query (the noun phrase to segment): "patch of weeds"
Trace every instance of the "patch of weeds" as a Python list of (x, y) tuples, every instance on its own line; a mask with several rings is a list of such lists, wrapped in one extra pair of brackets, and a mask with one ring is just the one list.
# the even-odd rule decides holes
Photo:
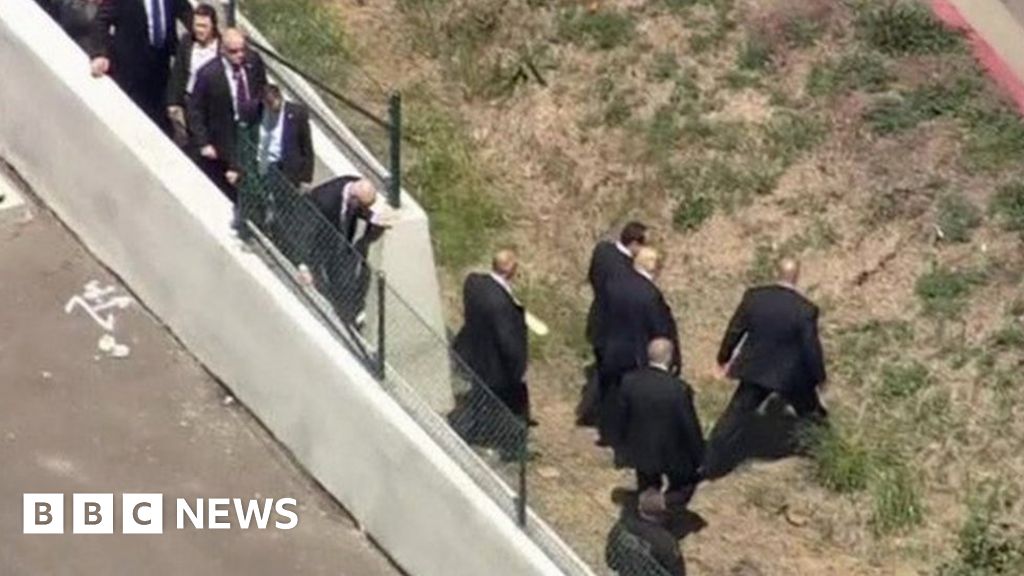
[(863, 491), (867, 488), (872, 472), (872, 455), (860, 439), (850, 437), (834, 424), (827, 426), (810, 426), (801, 430), (798, 441), (810, 457), (813, 464), (813, 476), (818, 483), (828, 489), (838, 493), (851, 493)]
[(737, 65), (739, 69), (754, 72), (764, 72), (772, 67), (773, 51), (771, 46), (767, 40), (762, 34), (754, 33), (749, 33), (737, 57)]
[(937, 208), (937, 225), (941, 231), (943, 239), (949, 242), (960, 243), (965, 243), (970, 241), (973, 230), (980, 226), (982, 222), (982, 213), (978, 207), (961, 194), (951, 193), (940, 197)]
[(926, 315), (943, 319), (950, 319), (959, 317), (968, 303), (968, 297), (973, 289), (977, 286), (984, 283), (984, 278), (976, 272), (962, 271), (933, 265), (932, 269), (918, 278), (915, 284), (915, 292), (922, 303), (923, 311)]
[(926, 213), (931, 202), (931, 197), (928, 190), (924, 190), (900, 187), (896, 187), (888, 190), (877, 192), (870, 197), (866, 209), (865, 222), (868, 226), (873, 227), (898, 220), (912, 220)]
[(884, 400), (894, 400), (912, 397), (922, 390), (930, 386), (932, 379), (927, 367), (917, 361), (913, 361), (908, 363), (888, 364), (883, 367), (880, 378), (878, 392), (879, 396)]
[(772, 245), (763, 243), (758, 243), (755, 247), (752, 261), (745, 275), (747, 284), (754, 285), (761, 285), (769, 283), (775, 279), (776, 273), (776, 263), (780, 256)]
[(763, 83), (760, 75), (747, 70), (735, 69), (727, 72), (721, 79), (726, 88), (733, 90), (744, 90), (744, 89), (761, 87)]
[(993, 334), (991, 336), (989, 340), (992, 346), (999, 350), (1009, 350), (1011, 349), (1024, 350), (1024, 327), (1015, 322), (1003, 327)]
[(924, 510), (920, 495), (919, 480), (908, 465), (906, 459), (895, 455), (887, 455), (879, 459), (872, 476), (871, 488), (873, 504), (873, 511), (870, 523), (876, 535), (882, 536), (905, 531), (923, 522)]
[(605, 105), (602, 117), (604, 124), (610, 127), (617, 127), (623, 125), (626, 121), (630, 119), (632, 112), (632, 107), (625, 94), (617, 91)]
[(680, 129), (677, 123), (677, 115), (672, 105), (662, 105), (657, 108), (648, 123), (645, 135), (646, 143), (649, 154), (655, 158), (665, 158), (675, 147), (680, 137)]
[(527, 307), (551, 326), (550, 335), (543, 337), (531, 336), (529, 342), (531, 357), (546, 360), (557, 358), (568, 351), (581, 360), (587, 359), (592, 351), (585, 337), (585, 328), (586, 314), (579, 309), (579, 303), (561, 289), (559, 284), (546, 279), (540, 279), (527, 276), (520, 283), (517, 293)]
[(971, 99), (977, 92), (979, 85), (975, 79), (961, 78), (952, 83), (937, 83), (925, 85), (897, 96), (888, 96), (879, 99), (864, 112), (863, 118), (875, 133), (881, 135), (889, 135), (913, 128), (922, 123), (944, 116), (951, 116), (966, 110)]
[(914, 335), (912, 326), (908, 322), (871, 320), (865, 323), (843, 329), (837, 336), (837, 354), (830, 356), (835, 359), (837, 371), (844, 376), (847, 382), (860, 386), (870, 372), (869, 367), (878, 366), (881, 359), (891, 352), (905, 347), (913, 341)]
[(558, 36), (569, 42), (580, 45), (588, 45), (601, 50), (608, 50), (629, 44), (633, 36), (635, 25), (635, 20), (632, 15), (627, 12), (615, 10), (603, 9), (592, 11), (578, 7), (565, 10), (560, 14), (558, 25)]
[(699, 229), (701, 225), (714, 214), (714, 202), (710, 197), (697, 193), (690, 193), (679, 199), (673, 212), (673, 224), (675, 229), (682, 232), (691, 232)]
[(456, 270), (476, 262), (490, 250), (485, 238), (493, 238), (506, 224), (505, 213), (492, 192), (490, 180), (483, 171), (475, 153), (476, 148), (470, 140), (462, 124), (448, 113), (428, 105), (412, 111), (408, 128), (423, 144), (410, 152), (411, 161), (406, 176), (411, 188), (417, 191), (417, 197), (431, 217), (431, 226), (440, 264)]
[(727, 38), (730, 32), (736, 28), (736, 24), (731, 15), (733, 0), (706, 0), (706, 3), (714, 3), (716, 10), (714, 20), (706, 26), (701, 26), (703, 32), (692, 35), (689, 39), (689, 46), (691, 53), (698, 55), (706, 53), (713, 49), (719, 48)]
[(750, 142), (748, 125), (744, 122), (724, 120), (708, 121), (691, 115), (683, 124), (681, 128), (681, 134), (691, 140), (711, 149), (726, 152), (735, 152)]
[(871, 52), (858, 51), (845, 55), (837, 60), (827, 60), (816, 64), (807, 78), (807, 90), (810, 95), (816, 97), (830, 97), (843, 95), (855, 91), (874, 93), (886, 91), (894, 77), (888, 68), (884, 59)]
[(764, 139), (768, 156), (779, 161), (784, 165), (788, 165), (797, 159), (801, 154), (810, 150), (819, 144), (825, 136), (827, 129), (822, 122), (812, 115), (808, 114), (798, 114), (794, 112), (781, 112), (773, 115), (771, 119), (764, 127)]
[(956, 558), (942, 565), (937, 572), (938, 576), (1013, 576), (1024, 573), (1024, 535), (1012, 531), (1007, 524), (1000, 522), (998, 518), (1001, 506), (996, 498), (990, 496), (986, 499), (973, 498), (969, 505), (969, 514), (959, 532), (956, 550)]
[(782, 36), (788, 46), (794, 48), (806, 48), (814, 45), (815, 43), (825, 30), (824, 23), (815, 19), (808, 17), (792, 17), (783, 22), (782, 27)]
[(1024, 182), (1014, 182), (1000, 187), (992, 199), (989, 207), (990, 213), (999, 220), (1004, 230), (1012, 232), (1018, 232), (1024, 239)]
[(656, 81), (666, 81), (672, 79), (680, 69), (680, 65), (674, 52), (659, 52), (654, 55), (648, 74), (649, 78)]
[(1024, 155), (1024, 121), (1016, 111), (1003, 106), (998, 108), (986, 110), (974, 110), (964, 116), (963, 122), (967, 129), (965, 151), (965, 163), (971, 170), (992, 172), (1018, 164)]
[(913, 54), (939, 54), (949, 52), (961, 47), (961, 37), (954, 31), (949, 29), (936, 19), (929, 9), (922, 4), (907, 0), (898, 0), (884, 3), (864, 3), (861, 7), (855, 23), (858, 34), (865, 43), (886, 54), (895, 56)]
[(701, 91), (697, 81), (697, 74), (695, 70), (691, 68), (681, 70), (675, 82), (669, 98), (669, 104), (682, 114), (691, 114), (696, 112), (701, 99)]

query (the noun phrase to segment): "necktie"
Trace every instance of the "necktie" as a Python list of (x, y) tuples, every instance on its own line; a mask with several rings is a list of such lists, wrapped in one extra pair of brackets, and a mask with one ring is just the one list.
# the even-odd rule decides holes
[(250, 99), (249, 91), (245, 75), (241, 66), (235, 66), (233, 69), (233, 77), (236, 89), (235, 93), (236, 99), (235, 104), (236, 108), (236, 112), (239, 118), (243, 118), (245, 113), (246, 107)]
[(166, 28), (165, 16), (163, 12), (163, 0), (148, 0), (150, 8), (150, 16), (152, 28), (152, 45), (156, 48), (162, 48), (165, 42)]

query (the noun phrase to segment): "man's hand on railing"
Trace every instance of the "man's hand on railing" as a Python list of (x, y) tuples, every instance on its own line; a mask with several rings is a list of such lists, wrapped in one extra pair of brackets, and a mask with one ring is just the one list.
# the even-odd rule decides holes
[(211, 145), (207, 145), (202, 147), (200, 151), (200, 155), (205, 158), (212, 160), (214, 160), (218, 157), (216, 149)]
[(297, 268), (296, 281), (302, 286), (306, 288), (312, 288), (314, 282), (312, 274), (308, 267), (305, 263), (300, 263)]
[(110, 68), (110, 60), (103, 56), (92, 59), (91, 64), (91, 72), (94, 77), (101, 77), (107, 74)]
[(185, 124), (185, 115), (183, 107), (174, 105), (168, 107), (167, 112), (168, 118), (177, 123)]
[(240, 178), (240, 173), (235, 170), (229, 170), (225, 172), (225, 178), (228, 183), (233, 186), (236, 185)]

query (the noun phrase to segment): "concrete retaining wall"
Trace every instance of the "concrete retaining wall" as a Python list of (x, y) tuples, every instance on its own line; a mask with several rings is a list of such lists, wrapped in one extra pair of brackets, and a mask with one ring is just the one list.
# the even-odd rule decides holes
[(243, 251), (229, 231), (230, 207), (219, 193), (110, 81), (90, 78), (86, 58), (30, 0), (1, 0), (0, 9), (0, 109), (0, 154), (26, 179), (39, 195), (103, 262), (110, 266), (214, 374), (221, 378), (295, 456), (348, 509), (403, 568), (413, 575), (559, 574), (555, 566), (374, 382), (355, 360), (253, 254)]

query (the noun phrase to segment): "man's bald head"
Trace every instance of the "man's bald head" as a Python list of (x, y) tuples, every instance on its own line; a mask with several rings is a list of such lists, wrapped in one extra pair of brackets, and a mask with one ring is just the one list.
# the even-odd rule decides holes
[(796, 285), (799, 279), (800, 271), (800, 263), (796, 259), (787, 257), (780, 260), (777, 266), (777, 275), (778, 281), (792, 285)]
[(376, 201), (377, 195), (377, 191), (373, 183), (367, 179), (363, 178), (352, 183), (350, 192), (362, 207), (369, 207)]
[(221, 50), (225, 58), (234, 66), (239, 66), (245, 61), (246, 41), (246, 37), (238, 28), (226, 28), (221, 35)]
[(515, 275), (518, 266), (517, 255), (512, 249), (502, 249), (495, 253), (492, 259), (492, 271), (497, 274), (507, 279), (512, 279)]
[(663, 338), (657, 338), (650, 341), (647, 348), (648, 357), (650, 364), (659, 366), (668, 367), (672, 360), (674, 349), (673, 343), (669, 339)]
[(658, 251), (651, 247), (643, 246), (638, 249), (634, 258), (634, 265), (636, 269), (644, 272), (652, 276), (656, 275), (659, 269), (660, 257)]

